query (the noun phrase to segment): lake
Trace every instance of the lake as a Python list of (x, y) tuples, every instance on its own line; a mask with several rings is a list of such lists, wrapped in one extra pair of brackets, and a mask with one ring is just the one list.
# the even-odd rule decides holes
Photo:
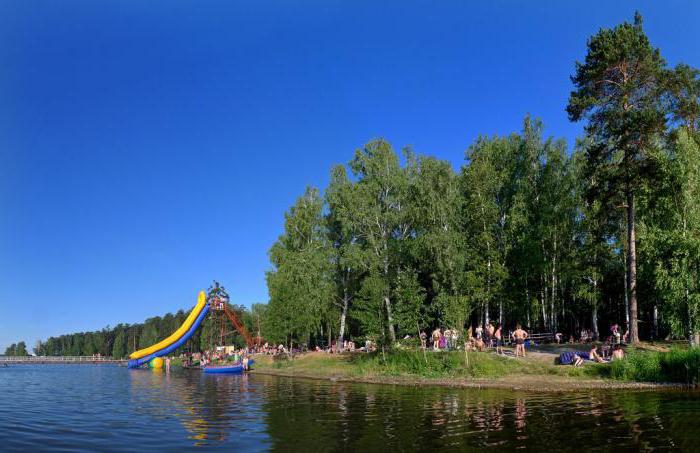
[(169, 373), (147, 370), (131, 370), (111, 365), (19, 365), (0, 369), (2, 400), (0, 407), (0, 450), (166, 450), (198, 446), (247, 451), (347, 451), (412, 450), (451, 447), (456, 451), (486, 447), (525, 448), (534, 450), (631, 449), (697, 449), (700, 423), (700, 393), (679, 391), (657, 392), (604, 391), (569, 393), (524, 393), (496, 390), (425, 388), (338, 383), (257, 375), (205, 375), (197, 371), (177, 370)]

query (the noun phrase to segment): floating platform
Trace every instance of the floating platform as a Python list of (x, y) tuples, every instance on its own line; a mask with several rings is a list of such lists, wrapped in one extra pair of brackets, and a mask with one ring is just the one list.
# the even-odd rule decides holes
[[(236, 364), (216, 365), (208, 365), (203, 368), (204, 373), (213, 374), (236, 374), (241, 373), (245, 371), (243, 366), (240, 362)], [(248, 364), (249, 368), (253, 365), (253, 360), (249, 360)]]

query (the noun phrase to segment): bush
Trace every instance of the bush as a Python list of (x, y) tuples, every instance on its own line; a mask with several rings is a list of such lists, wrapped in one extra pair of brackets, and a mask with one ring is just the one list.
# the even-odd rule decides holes
[(690, 384), (697, 384), (700, 380), (700, 348), (695, 347), (688, 349), (673, 349), (668, 353), (662, 355), (660, 363), (661, 369), (664, 376), (668, 382), (684, 382)]
[(392, 349), (385, 352), (378, 351), (374, 353), (356, 356), (353, 360), (354, 364), (359, 368), (361, 374), (376, 374), (393, 376), (408, 375), (427, 377), (498, 377), (510, 374), (516, 371), (522, 371), (526, 364), (485, 353), (469, 353), (468, 365), (463, 352), (440, 352), (398, 349)]
[(692, 348), (690, 349), (673, 349), (669, 352), (645, 352), (637, 351), (629, 353), (625, 360), (611, 362), (611, 377), (622, 380), (629, 380), (645, 382), (666, 382), (696, 384), (700, 381), (700, 348)]

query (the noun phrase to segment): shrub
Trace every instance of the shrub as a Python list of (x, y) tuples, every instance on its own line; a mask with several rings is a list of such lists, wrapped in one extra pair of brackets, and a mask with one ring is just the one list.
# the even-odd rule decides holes
[(610, 370), (611, 377), (616, 379), (646, 382), (666, 382), (696, 384), (700, 381), (700, 348), (692, 348), (688, 349), (673, 349), (669, 352), (650, 352), (634, 351), (628, 354), (625, 360), (612, 362)]

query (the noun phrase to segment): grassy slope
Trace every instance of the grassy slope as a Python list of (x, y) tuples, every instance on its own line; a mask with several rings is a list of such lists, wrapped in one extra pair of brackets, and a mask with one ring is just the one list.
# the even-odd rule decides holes
[(385, 354), (378, 352), (373, 354), (331, 355), (323, 353), (313, 353), (302, 355), (292, 360), (273, 360), (268, 357), (262, 357), (256, 360), (256, 368), (261, 371), (279, 374), (329, 378), (360, 378), (403, 377), (424, 379), (461, 379), (494, 380), (527, 376), (545, 376), (569, 378), (594, 378), (599, 376), (598, 365), (593, 364), (582, 368), (555, 365), (552, 359), (529, 358), (525, 360), (501, 357), (492, 353), (469, 353), (467, 358), (463, 352), (431, 352), (394, 350)]
[(642, 382), (666, 382), (695, 384), (700, 381), (700, 349), (674, 349), (666, 351), (645, 347), (639, 350), (632, 350), (625, 361), (608, 364), (589, 363), (579, 368), (555, 365), (554, 358), (557, 354), (550, 352), (530, 353), (527, 359), (504, 358), (492, 353), (470, 353), (466, 358), (463, 352), (426, 352), (411, 350), (394, 350), (386, 353), (333, 355), (322, 353), (311, 353), (299, 356), (292, 360), (274, 360), (268, 356), (255, 359), (258, 372), (284, 375), (359, 381), (474, 386), (496, 386), (526, 388), (537, 390), (560, 390), (574, 388), (631, 387)]

